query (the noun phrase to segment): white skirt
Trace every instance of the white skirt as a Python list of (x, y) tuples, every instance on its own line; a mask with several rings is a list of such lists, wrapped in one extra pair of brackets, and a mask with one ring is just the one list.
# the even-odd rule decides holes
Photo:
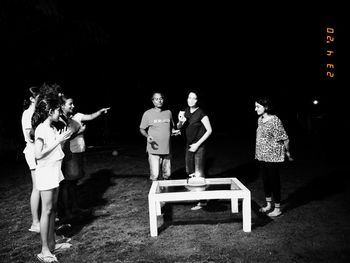
[(41, 190), (40, 191), (53, 189), (58, 187), (60, 182), (64, 179), (63, 174), (61, 170), (62, 160), (58, 160), (51, 163), (42, 167), (41, 168), (39, 164), (36, 168), (35, 174), (36, 182), (36, 186), (37, 190)]

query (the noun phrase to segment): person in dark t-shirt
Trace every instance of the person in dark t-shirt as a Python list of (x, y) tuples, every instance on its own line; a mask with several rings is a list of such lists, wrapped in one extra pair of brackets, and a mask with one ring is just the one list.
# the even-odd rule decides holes
[[(208, 138), (212, 133), (212, 129), (209, 118), (203, 110), (198, 105), (198, 94), (193, 91), (189, 93), (187, 100), (188, 106), (184, 111), (180, 111), (178, 115), (179, 122), (177, 124), (177, 129), (185, 128), (186, 132), (186, 153), (185, 157), (186, 169), (186, 173), (191, 177), (205, 177), (204, 171), (205, 149), (205, 143)], [(192, 210), (196, 210), (202, 208), (203, 202), (199, 202)]]

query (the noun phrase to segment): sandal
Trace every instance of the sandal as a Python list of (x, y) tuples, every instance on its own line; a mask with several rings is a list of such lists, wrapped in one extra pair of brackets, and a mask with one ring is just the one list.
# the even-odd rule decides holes
[(31, 225), (31, 226), (28, 230), (32, 232), (39, 233), (40, 233), (40, 224), (36, 225)]
[(68, 243), (60, 243), (55, 245), (55, 249), (53, 251), (54, 254), (57, 254), (65, 251), (71, 248), (72, 244)]
[(58, 263), (58, 261), (55, 255), (49, 255), (45, 256), (40, 253), (41, 254), (37, 254), (36, 258), (41, 262), (47, 263), (51, 263), (54, 262)]

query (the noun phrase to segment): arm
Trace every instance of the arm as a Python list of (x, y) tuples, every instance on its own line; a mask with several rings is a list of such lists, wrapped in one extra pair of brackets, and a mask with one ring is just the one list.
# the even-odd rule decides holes
[(181, 135), (181, 131), (176, 127), (178, 126), (175, 126), (174, 121), (171, 115), (171, 135), (174, 136)]
[(34, 142), (31, 138), (30, 134), (31, 130), (30, 128), (26, 128), (25, 131), (25, 135), (28, 140), (28, 141), (33, 143)]
[(147, 133), (146, 129), (140, 128), (140, 132), (143, 136), (147, 138), (147, 142), (149, 143), (153, 141), (153, 137)]
[(289, 139), (287, 139), (283, 141), (284, 146), (285, 150), (285, 153), (289, 161), (293, 161), (293, 158), (291, 157), (289, 143)]
[(89, 121), (94, 119), (98, 117), (103, 113), (105, 113), (106, 114), (110, 108), (110, 107), (106, 108), (103, 108), (94, 113), (90, 114), (83, 114), (82, 119), (81, 117), (81, 121)]
[(186, 118), (184, 115), (185, 111), (179, 111), (178, 115), (178, 119), (177, 128), (180, 129), (182, 128), (187, 119)]
[(194, 152), (196, 152), (199, 146), (211, 135), (212, 131), (212, 129), (208, 116), (204, 116), (201, 121), (206, 129), (206, 131), (204, 135), (195, 143), (190, 145), (190, 147), (189, 151)]
[(62, 130), (61, 130), (54, 143), (47, 148), (45, 149), (43, 149), (44, 143), (42, 138), (37, 138), (35, 141), (35, 158), (38, 160), (42, 159), (55, 149), (56, 147), (68, 139), (71, 135), (71, 130), (66, 128)]

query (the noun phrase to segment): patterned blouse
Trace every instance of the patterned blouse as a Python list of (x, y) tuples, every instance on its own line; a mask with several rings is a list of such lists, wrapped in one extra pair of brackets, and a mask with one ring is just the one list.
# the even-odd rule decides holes
[(258, 125), (256, 135), (256, 142), (255, 159), (260, 161), (271, 162), (283, 162), (285, 159), (285, 149), (283, 141), (288, 139), (288, 136), (286, 132), (280, 119), (277, 116), (273, 115), (270, 119), (264, 123), (261, 117), (258, 120)]

